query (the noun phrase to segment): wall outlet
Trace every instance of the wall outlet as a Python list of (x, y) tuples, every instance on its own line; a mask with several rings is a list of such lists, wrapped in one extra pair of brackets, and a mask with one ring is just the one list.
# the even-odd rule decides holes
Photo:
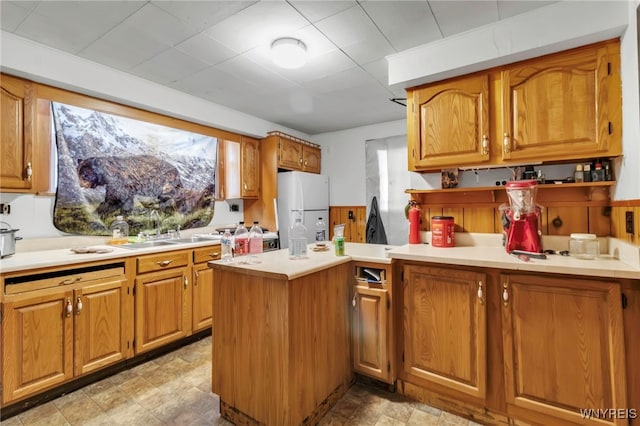
[(625, 214), (625, 227), (626, 233), (630, 234), (634, 234), (634, 212), (632, 211), (626, 211)]
[(239, 210), (239, 205), (237, 204), (230, 204), (229, 207), (230, 211), (233, 212), (238, 212)]
[(0, 214), (10, 214), (11, 208), (10, 209), (10, 204), (6, 203), (0, 203)]

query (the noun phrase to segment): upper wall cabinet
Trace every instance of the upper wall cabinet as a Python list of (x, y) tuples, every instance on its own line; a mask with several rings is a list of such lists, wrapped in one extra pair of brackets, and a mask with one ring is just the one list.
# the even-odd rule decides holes
[(0, 78), (1, 95), (0, 120), (0, 177), (0, 191), (7, 192), (31, 192), (33, 187), (33, 167), (32, 150), (36, 124), (36, 111), (35, 86), (30, 82), (2, 74)]
[(620, 48), (616, 39), (509, 65), (462, 77), (407, 90), (408, 106), (408, 158), (409, 170), (418, 171), (437, 170), (450, 167), (503, 165), (545, 161), (552, 162), (622, 155), (621, 132), (622, 128), (621, 109)]
[(277, 165), (278, 169), (298, 171), (303, 171), (313, 173), (320, 173), (321, 169), (321, 150), (319, 146), (310, 142), (279, 132), (269, 132), (267, 139), (277, 140)]
[(217, 175), (218, 182), (217, 199), (258, 198), (259, 193), (260, 171), (260, 149), (258, 140), (242, 136), (239, 141), (233, 140), (219, 140), (218, 155), (220, 159), (218, 163), (219, 169)]

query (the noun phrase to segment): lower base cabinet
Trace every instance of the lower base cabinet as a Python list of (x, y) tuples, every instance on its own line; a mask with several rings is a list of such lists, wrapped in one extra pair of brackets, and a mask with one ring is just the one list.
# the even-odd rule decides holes
[(211, 328), (212, 324), (213, 304), (212, 305), (213, 285), (213, 269), (208, 266), (207, 262), (213, 260), (217, 260), (221, 258), (221, 249), (219, 245), (193, 250), (193, 263), (192, 312), (192, 332), (196, 332), (207, 328)]
[[(560, 421), (588, 424), (603, 423), (595, 419), (590, 421), (584, 418), (586, 410), (627, 409), (625, 370), (625, 352), (620, 283), (596, 280), (559, 278), (519, 274), (502, 274), (501, 278), (503, 289), (502, 329), (506, 402), (508, 414), (547, 424)], [(628, 424), (628, 419), (616, 413), (603, 420), (609, 424)]]
[[(399, 345), (402, 357), (398, 388), (400, 393), (487, 424), (586, 425), (630, 425), (638, 415), (634, 384), (626, 382), (629, 351), (625, 352), (625, 325), (629, 326), (629, 318), (640, 318), (639, 314), (627, 315), (627, 323), (623, 323), (623, 286), (638, 288), (640, 282), (629, 280), (612, 280), (539, 273), (524, 273), (472, 267), (446, 267), (424, 263), (404, 262), (402, 286), (396, 286), (403, 298), (403, 313), (396, 318), (397, 327), (402, 327)], [(632, 389), (632, 400), (627, 399), (627, 390)], [(639, 377), (634, 369), (630, 377)]]
[(7, 293), (4, 299), (2, 325), (2, 404), (27, 397), (115, 363), (127, 358), (131, 336), (126, 332), (129, 321), (131, 297), (123, 266), (90, 272), (64, 271), (65, 275), (57, 275), (58, 271), (49, 272), (55, 277), (21, 283), (20, 287), (32, 290), (21, 292), (12, 290), (20, 286), (7, 286)]

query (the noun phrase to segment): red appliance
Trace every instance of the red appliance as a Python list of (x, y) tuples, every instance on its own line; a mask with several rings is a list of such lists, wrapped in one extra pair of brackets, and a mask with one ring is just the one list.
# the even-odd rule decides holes
[(410, 207), (408, 211), (409, 227), (409, 244), (420, 244), (420, 210), (414, 200), (410, 202)]
[(542, 253), (541, 222), (541, 208), (535, 204), (535, 198), (537, 190), (537, 181), (533, 180), (524, 180), (520, 181), (509, 181), (506, 185), (506, 189), (509, 200), (510, 206), (503, 211), (503, 221), (505, 228), (506, 241), (505, 246), (508, 253), (518, 250), (536, 253)]

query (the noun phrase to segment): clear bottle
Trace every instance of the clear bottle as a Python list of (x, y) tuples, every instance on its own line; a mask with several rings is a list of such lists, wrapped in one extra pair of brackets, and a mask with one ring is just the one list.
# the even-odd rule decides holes
[(321, 246), (326, 245), (327, 237), (327, 226), (322, 217), (319, 217), (317, 222), (316, 223), (316, 230), (315, 239), (316, 245), (317, 245)]
[(584, 180), (583, 168), (582, 164), (577, 164), (576, 167), (574, 175), (574, 182), (577, 183), (582, 183)]
[(289, 235), (289, 239), (288, 243), (289, 247), (289, 254), (290, 258), (295, 259), (299, 259), (305, 257), (307, 254), (307, 249), (306, 228), (302, 222), (300, 218), (298, 218), (290, 230)]
[(263, 233), (262, 229), (259, 225), (259, 221), (254, 221), (252, 226), (249, 232), (249, 245), (250, 263), (260, 263), (259, 255), (263, 252)]
[(231, 263), (233, 259), (233, 238), (231, 234), (230, 229), (225, 229), (224, 233), (221, 238), (222, 260), (226, 263)]
[(240, 221), (238, 226), (235, 231), (234, 236), (235, 245), (234, 256), (237, 257), (247, 255), (249, 247), (248, 246), (248, 231), (244, 224), (244, 221)]
[(117, 216), (115, 221), (111, 224), (110, 228), (112, 237), (108, 244), (116, 245), (128, 243), (129, 232), (129, 228), (128, 223), (124, 219), (122, 215)]

